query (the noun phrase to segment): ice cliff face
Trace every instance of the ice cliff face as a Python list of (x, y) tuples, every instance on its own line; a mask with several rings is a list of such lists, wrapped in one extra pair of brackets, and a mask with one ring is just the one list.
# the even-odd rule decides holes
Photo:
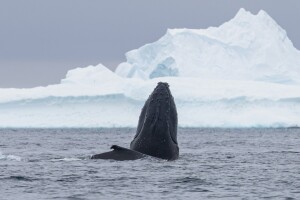
[(159, 81), (168, 82), (178, 108), (179, 126), (190, 127), (283, 127), (300, 126), (300, 52), (294, 48), (285, 31), (266, 13), (262, 11), (255, 15), (241, 9), (233, 19), (218, 27), (211, 27), (205, 30), (177, 29), (170, 30), (158, 41), (127, 53), (127, 62), (119, 64), (115, 74), (102, 65), (92, 66), (70, 70), (60, 84), (52, 85), (27, 89), (0, 89), (0, 127), (136, 127), (140, 112), (145, 100)]
[(120, 64), (116, 70), (117, 74), (123, 77), (132, 77), (144, 79), (151, 79), (157, 77), (173, 76), (184, 77), (196, 77), (208, 79), (249, 80), (256, 80), (269, 82), (290, 83), (300, 82), (300, 54), (298, 50), (294, 48), (286, 33), (265, 11), (260, 11), (256, 16), (241, 8), (234, 18), (218, 27), (211, 27), (207, 29), (169, 29), (166, 34), (156, 42), (143, 46), (126, 54), (127, 62)]

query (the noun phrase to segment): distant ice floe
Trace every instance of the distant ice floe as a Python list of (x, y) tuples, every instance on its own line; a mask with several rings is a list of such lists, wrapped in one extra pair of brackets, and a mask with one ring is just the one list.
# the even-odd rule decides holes
[(285, 32), (266, 12), (261, 10), (256, 16), (241, 8), (234, 18), (218, 27), (210, 27), (206, 29), (171, 29), (161, 38), (157, 41), (126, 53), (127, 61), (120, 64), (114, 73), (101, 64), (70, 70), (60, 84), (52, 85), (27, 89), (0, 89), (0, 127), (136, 127), (139, 114), (145, 100), (159, 81), (168, 82), (177, 106), (179, 118), (179, 126), (186, 127), (300, 127), (300, 52), (295, 48)]

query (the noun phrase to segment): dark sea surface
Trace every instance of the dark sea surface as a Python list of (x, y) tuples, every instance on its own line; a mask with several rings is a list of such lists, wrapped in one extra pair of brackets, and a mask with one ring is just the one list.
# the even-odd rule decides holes
[(168, 161), (151, 158), (131, 161), (92, 160), (88, 158), (93, 154), (108, 151), (112, 144), (128, 147), (135, 133), (135, 129), (114, 129), (0, 129), (0, 200), (64, 199), (202, 199), (300, 199), (300, 129), (202, 129), (179, 129), (178, 138), (180, 149), (180, 158), (175, 161)]

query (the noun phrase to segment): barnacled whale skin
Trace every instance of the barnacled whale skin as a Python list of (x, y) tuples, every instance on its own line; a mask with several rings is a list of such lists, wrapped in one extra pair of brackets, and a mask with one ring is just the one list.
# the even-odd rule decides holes
[(179, 156), (179, 149), (177, 141), (177, 126), (178, 122), (176, 106), (172, 95), (171, 94), (168, 83), (159, 82), (154, 90), (145, 103), (140, 115), (136, 133), (134, 138), (130, 145), (130, 149), (129, 149), (115, 145), (112, 146), (113, 151), (95, 155), (90, 158), (95, 159), (102, 159), (125, 160), (134, 160), (142, 158), (148, 155), (154, 157), (169, 160), (176, 160)]

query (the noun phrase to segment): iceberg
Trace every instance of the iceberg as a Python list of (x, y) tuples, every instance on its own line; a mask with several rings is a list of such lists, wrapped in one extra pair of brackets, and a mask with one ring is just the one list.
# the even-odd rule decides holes
[(262, 11), (255, 15), (241, 8), (234, 18), (218, 27), (210, 27), (206, 29), (171, 29), (161, 38), (157, 41), (143, 46), (126, 54), (127, 61), (120, 64), (114, 73), (102, 64), (74, 69), (67, 72), (66, 77), (58, 84), (27, 89), (17, 88), (0, 89), (0, 127), (4, 128), (31, 127), (50, 128), (67, 127), (136, 127), (141, 109), (146, 99), (158, 82), (168, 82), (177, 105), (179, 121), (179, 126), (184, 127), (300, 127), (300, 53), (293, 45), (286, 33), (266, 12)]
[(210, 79), (245, 80), (249, 80), (284, 83), (299, 83), (300, 77), (300, 52), (293, 45), (286, 33), (265, 11), (260, 11), (256, 16), (241, 8), (234, 18), (218, 27), (210, 27), (207, 29), (170, 29), (164, 36), (154, 43), (144, 45), (138, 49), (130, 51), (126, 54), (127, 62), (120, 64), (116, 70), (117, 74), (123, 77), (147, 79), (158, 77), (170, 76), (183, 77), (194, 77)]

